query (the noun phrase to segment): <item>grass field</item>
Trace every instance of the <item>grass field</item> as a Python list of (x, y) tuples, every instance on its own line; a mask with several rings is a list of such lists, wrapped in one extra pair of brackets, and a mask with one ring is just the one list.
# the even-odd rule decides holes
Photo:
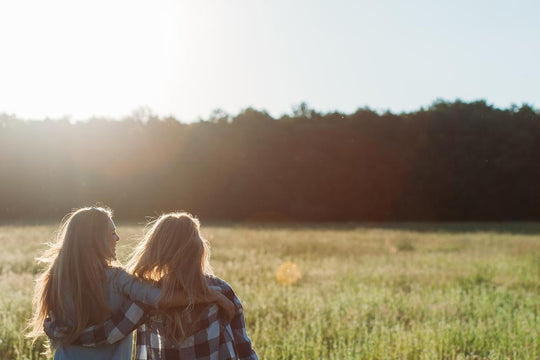
[[(439, 225), (435, 224), (389, 225), (299, 225), (261, 226), (225, 225), (205, 226), (203, 220), (203, 231), (212, 244), (212, 262), (216, 275), (226, 279), (235, 289), (245, 305), (248, 332), (261, 359), (540, 359), (539, 339), (540, 271), (540, 224), (504, 224), (500, 225), (468, 224)], [(3, 250), (0, 254), (0, 359), (40, 359), (45, 339), (33, 346), (24, 336), (25, 323), (30, 316), (33, 280), (40, 269), (34, 260), (45, 248), (43, 243), (52, 239), (55, 226), (0, 226), (0, 241)], [(280, 285), (275, 278), (276, 269), (287, 260), (296, 263), (302, 273), (301, 281), (291, 286)], [(120, 240), (118, 252), (120, 260), (124, 260), (141, 230), (141, 226), (119, 226)]]

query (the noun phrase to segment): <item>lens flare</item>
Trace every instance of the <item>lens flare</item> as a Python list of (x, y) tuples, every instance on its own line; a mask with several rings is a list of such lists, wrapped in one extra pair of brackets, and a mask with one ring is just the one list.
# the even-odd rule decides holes
[(301, 273), (297, 265), (290, 261), (286, 262), (279, 266), (276, 273), (276, 278), (278, 282), (283, 285), (292, 285), (296, 283), (301, 277)]

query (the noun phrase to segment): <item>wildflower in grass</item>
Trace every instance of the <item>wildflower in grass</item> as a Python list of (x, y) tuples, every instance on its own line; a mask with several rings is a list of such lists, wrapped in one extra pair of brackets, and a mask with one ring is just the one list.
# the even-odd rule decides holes
[(276, 278), (278, 282), (283, 285), (291, 285), (296, 283), (301, 277), (301, 273), (297, 265), (289, 261), (282, 264), (278, 269), (276, 273)]

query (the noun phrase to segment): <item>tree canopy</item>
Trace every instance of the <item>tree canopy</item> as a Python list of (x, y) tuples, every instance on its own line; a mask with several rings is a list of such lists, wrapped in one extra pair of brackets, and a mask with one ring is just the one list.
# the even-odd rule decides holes
[(301, 103), (290, 115), (275, 119), (265, 112), (249, 108), (234, 116), (217, 109), (209, 119), (186, 125), (171, 117), (160, 118), (145, 111), (120, 121), (101, 119), (72, 123), (66, 120), (23, 121), (13, 116), (0, 113), (0, 219), (57, 218), (75, 207), (101, 202), (112, 207), (120, 218), (140, 219), (166, 211), (185, 210), (206, 218), (229, 220), (360, 221), (401, 221), (540, 220), (540, 113), (529, 105), (499, 110), (482, 101), (468, 103), (437, 101), (428, 108), (404, 114), (379, 113), (363, 107), (350, 115), (337, 112), (322, 114)]

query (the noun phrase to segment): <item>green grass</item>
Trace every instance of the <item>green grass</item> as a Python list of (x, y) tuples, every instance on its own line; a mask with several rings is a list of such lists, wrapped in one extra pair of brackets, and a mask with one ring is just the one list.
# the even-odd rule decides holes
[[(540, 227), (536, 224), (468, 224), (440, 225), (436, 224), (378, 225), (318, 225), (246, 226), (230, 224), (204, 227), (203, 231), (212, 244), (212, 262), (216, 275), (226, 279), (235, 289), (245, 305), (248, 332), (261, 359), (536, 359), (540, 356), (539, 342), (540, 268)], [(40, 269), (34, 260), (45, 248), (43, 243), (52, 239), (55, 226), (0, 226), (0, 241), (3, 250), (0, 256), (0, 359), (38, 359), (44, 348), (45, 338), (33, 346), (24, 336), (25, 323), (30, 316), (33, 280)], [(284, 261), (294, 261), (302, 272), (302, 279), (294, 286), (282, 286), (275, 281), (275, 271)], [(141, 230), (140, 226), (120, 226), (119, 258), (124, 261)]]

